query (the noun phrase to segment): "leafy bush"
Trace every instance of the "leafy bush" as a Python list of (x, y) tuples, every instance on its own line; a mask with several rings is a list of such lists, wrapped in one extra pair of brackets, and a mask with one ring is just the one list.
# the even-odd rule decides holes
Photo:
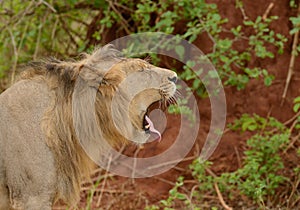
[[(124, 0), (116, 2), (99, 0), (91, 1), (70, 0), (64, 1), (53, 1), (52, 4), (41, 1), (20, 2), (15, 0), (10, 2), (3, 2), (1, 12), (5, 15), (1, 15), (2, 19), (0, 26), (2, 32), (0, 36), (0, 51), (5, 56), (0, 62), (1, 74), (11, 68), (15, 69), (17, 64), (39, 57), (44, 53), (62, 56), (72, 55), (87, 50), (95, 44), (108, 42), (112, 40), (105, 35), (111, 33), (123, 35), (138, 32), (163, 32), (169, 34), (176, 33), (178, 37), (185, 39), (192, 43), (202, 34), (207, 34), (212, 43), (212, 50), (207, 56), (215, 66), (225, 85), (232, 85), (240, 89), (244, 88), (250, 78), (264, 78), (266, 85), (270, 85), (273, 79), (266, 69), (259, 67), (248, 67), (247, 63), (255, 56), (262, 59), (275, 57), (265, 46), (277, 46), (279, 54), (283, 52), (283, 46), (286, 39), (283, 35), (275, 32), (269, 28), (271, 22), (278, 18), (274, 16), (264, 19), (260, 16), (253, 20), (245, 20), (242, 25), (229, 29), (222, 27), (228, 20), (221, 17), (215, 4), (209, 4), (204, 0), (193, 1), (185, 0), (160, 0), (156, 1), (142, 0), (135, 3)], [(193, 87), (199, 95), (206, 95), (201, 81), (196, 77), (187, 64), (180, 73), (183, 79), (193, 81)], [(173, 46), (176, 53), (182, 58), (187, 51), (181, 46)], [(248, 47), (237, 49), (235, 44), (241, 41), (246, 41)], [(242, 34), (243, 29), (250, 30), (252, 34)], [(227, 32), (228, 36), (221, 36), (222, 32)], [(180, 24), (186, 26), (181, 28)]]
[[(204, 162), (197, 159), (190, 165), (191, 173), (194, 178), (197, 182), (196, 189), (188, 194), (180, 192), (180, 188), (183, 187), (184, 177), (179, 177), (174, 187), (169, 192), (169, 197), (158, 204), (145, 209), (157, 209), (161, 208), (168, 209), (176, 209), (176, 206), (181, 205), (188, 209), (201, 209), (202, 204), (205, 200), (204, 195), (215, 194), (215, 186), (219, 186), (220, 190), (225, 193), (226, 199), (230, 200), (234, 198), (237, 199), (241, 194), (246, 196), (250, 199), (256, 201), (258, 206), (263, 206), (266, 199), (274, 195), (279, 186), (288, 182), (290, 179), (282, 175), (284, 167), (283, 161), (280, 155), (288, 144), (290, 137), (290, 133), (288, 128), (274, 118), (264, 118), (257, 115), (251, 116), (246, 114), (229, 126), (231, 129), (236, 130), (255, 132), (252, 137), (249, 138), (247, 142), (248, 149), (244, 153), (244, 159), (242, 163), (242, 167), (238, 168), (236, 171), (223, 173), (219, 176), (214, 175), (210, 170), (212, 163), (208, 161)], [(299, 169), (294, 170), (299, 171)]]
[(257, 115), (251, 117), (248, 115), (243, 115), (241, 119), (238, 120), (230, 127), (234, 129), (238, 127), (243, 131), (254, 131), (256, 132), (247, 142), (249, 149), (245, 151), (245, 157), (243, 167), (232, 173), (226, 173), (221, 176), (227, 179), (230, 184), (235, 186), (240, 192), (257, 201), (263, 203), (267, 196), (273, 196), (278, 186), (289, 179), (280, 174), (280, 172), (284, 167), (283, 161), (279, 153), (284, 150), (284, 147), (288, 144), (290, 136), (289, 130), (281, 123), (274, 118), (271, 117), (267, 119), (261, 117)]
[(280, 156), (280, 151), (282, 151), (289, 141), (290, 134), (288, 129), (284, 125), (273, 118), (266, 119), (255, 115), (252, 117), (245, 115), (240, 119), (235, 122), (233, 127), (239, 127), (244, 131), (248, 130), (257, 132), (247, 142), (249, 149), (245, 151), (245, 157), (243, 167), (239, 168), (235, 173), (223, 174), (224, 179), (226, 177), (231, 185), (235, 185), (240, 192), (255, 200), (262, 201), (264, 200), (266, 195), (274, 195), (275, 191), (280, 184), (287, 180), (287, 178), (279, 174), (280, 170), (284, 168), (283, 162)]

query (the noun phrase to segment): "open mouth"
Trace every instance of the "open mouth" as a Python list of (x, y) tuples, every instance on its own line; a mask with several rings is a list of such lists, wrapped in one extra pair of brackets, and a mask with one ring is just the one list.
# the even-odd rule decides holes
[(149, 117), (147, 113), (148, 113), (148, 112), (144, 115), (143, 122), (143, 128), (145, 132), (145, 133), (150, 134), (158, 135), (157, 136), (157, 140), (160, 141), (161, 139), (161, 133), (155, 128), (153, 123)]
[[(160, 109), (162, 104), (166, 109), (170, 104), (176, 103), (176, 99), (173, 98), (173, 96), (169, 97), (166, 97), (165, 93), (164, 93), (161, 100), (153, 102), (147, 109), (146, 113), (144, 114), (142, 126), (143, 126), (143, 130), (144, 130), (146, 134), (151, 134), (155, 135), (156, 139), (159, 141), (161, 141), (161, 133), (155, 128), (154, 124), (150, 118), (149, 115), (150, 111), (151, 111), (158, 108), (159, 109)], [(160, 107), (157, 107), (158, 106)]]

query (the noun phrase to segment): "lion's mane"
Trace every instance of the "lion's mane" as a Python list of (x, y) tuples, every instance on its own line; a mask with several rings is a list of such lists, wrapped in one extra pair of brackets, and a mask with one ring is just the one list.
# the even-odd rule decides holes
[[(51, 104), (45, 114), (42, 123), (42, 128), (47, 138), (47, 144), (53, 152), (59, 177), (56, 197), (61, 198), (71, 204), (76, 203), (80, 189), (80, 184), (83, 177), (88, 177), (94, 165), (83, 149), (77, 137), (74, 126), (73, 120), (79, 121), (81, 126), (75, 129), (80, 130), (80, 134), (90, 136), (81, 136), (90, 142), (92, 148), (93, 141), (98, 141), (113, 139), (109, 143), (114, 146), (125, 142), (124, 138), (116, 129), (114, 125), (109, 118), (111, 115), (111, 99), (117, 87), (124, 77), (117, 71), (108, 73), (104, 82), (103, 77), (104, 73), (115, 63), (123, 59), (118, 52), (108, 45), (101, 49), (96, 50), (92, 55), (86, 54), (82, 55), (83, 59), (79, 61), (71, 61), (67, 62), (54, 59), (38, 62), (31, 63), (27, 70), (22, 73), (21, 78), (26, 79), (39, 80), (47, 84), (53, 96)], [(88, 103), (92, 107), (97, 107), (96, 111), (97, 121), (102, 132), (100, 134), (96, 128), (98, 125), (92, 125), (89, 116), (94, 111), (85, 109)], [(78, 85), (77, 97), (81, 98), (72, 104), (72, 100), (74, 96), (74, 89), (76, 81)], [(96, 101), (91, 100), (98, 90), (102, 93), (97, 95)], [(100, 154), (106, 148), (97, 148)], [(102, 69), (101, 73), (94, 69)], [(75, 104), (76, 110), (72, 110)], [(99, 141), (97, 145), (101, 145)], [(122, 115), (119, 119), (122, 120)]]

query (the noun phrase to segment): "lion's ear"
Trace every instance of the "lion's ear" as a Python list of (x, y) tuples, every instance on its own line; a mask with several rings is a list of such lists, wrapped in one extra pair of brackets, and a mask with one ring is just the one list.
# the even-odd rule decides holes
[(119, 85), (123, 80), (126, 76), (125, 72), (121, 70), (118, 68), (113, 68), (109, 70), (104, 76), (102, 82), (102, 84), (107, 85), (115, 86), (115, 87)]
[(101, 48), (96, 49), (86, 60), (86, 64), (94, 68), (95, 69), (100, 69), (105, 72), (111, 68), (114, 64), (120, 61), (123, 57), (121, 56), (121, 52), (114, 48), (114, 46), (110, 44), (108, 44)]
[(93, 69), (92, 67), (85, 65), (84, 65), (80, 67), (80, 71), (79, 76), (90, 86), (97, 88), (103, 80), (104, 74), (102, 71), (98, 71), (97, 69)]
[(85, 59), (84, 63), (80, 72), (80, 76), (91, 85), (94, 86), (99, 86), (105, 76), (108, 72), (109, 69), (115, 64), (122, 60), (121, 53), (112, 46), (114, 45), (105, 45), (105, 46), (96, 50), (89, 56)]

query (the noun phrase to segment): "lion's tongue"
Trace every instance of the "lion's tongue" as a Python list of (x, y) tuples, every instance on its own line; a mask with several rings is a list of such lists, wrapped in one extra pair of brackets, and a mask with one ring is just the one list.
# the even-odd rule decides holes
[(150, 126), (149, 130), (153, 133), (157, 134), (159, 138), (158, 139), (159, 142), (161, 139), (161, 133), (156, 129), (154, 127), (153, 123), (148, 116), (145, 116), (145, 118), (147, 122)]

